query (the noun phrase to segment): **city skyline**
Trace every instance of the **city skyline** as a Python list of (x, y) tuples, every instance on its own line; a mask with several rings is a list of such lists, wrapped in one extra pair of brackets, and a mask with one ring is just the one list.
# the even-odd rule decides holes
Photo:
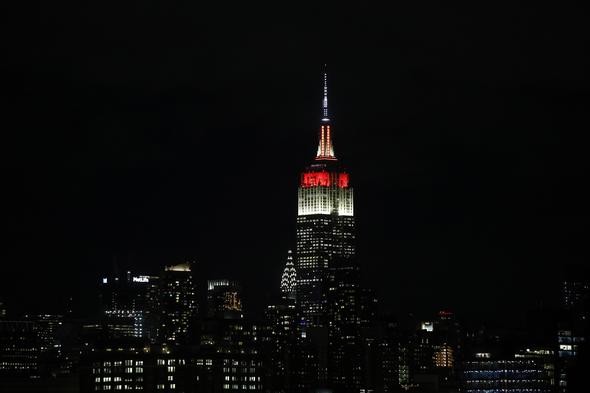
[[(214, 23), (187, 21), (164, 33), (165, 44), (143, 26), (144, 37), (137, 37), (118, 16), (107, 16), (114, 28), (102, 35), (79, 25), (86, 19), (90, 27), (105, 14), (85, 14), (64, 23), (82, 32), (51, 42), (44, 36), (31, 52), (16, 50), (8, 64), (14, 76), (6, 87), (10, 95), (5, 129), (10, 130), (5, 158), (5, 241), (1, 299), (9, 311), (54, 309), (73, 294), (82, 306), (93, 300), (86, 288), (111, 270), (114, 258), (124, 268), (157, 272), (161, 266), (195, 259), (210, 277), (234, 275), (242, 280), (252, 309), (263, 305), (268, 293), (257, 282), (275, 282), (282, 272), (286, 250), (295, 248), (294, 197), (299, 172), (314, 154), (321, 66), (329, 63), (337, 151), (350, 169), (355, 182), (359, 238), (358, 252), (364, 268), (364, 281), (375, 285), (387, 309), (400, 313), (428, 313), (445, 307), (483, 319), (499, 320), (551, 299), (550, 290), (559, 290), (553, 276), (567, 262), (588, 263), (584, 245), (586, 208), (584, 143), (574, 135), (578, 123), (586, 124), (584, 92), (588, 85), (584, 54), (574, 49), (584, 40), (573, 25), (550, 28), (549, 49), (540, 45), (546, 26), (522, 10), (454, 13), (453, 8), (424, 13), (411, 5), (400, 6), (398, 14), (360, 12), (359, 24), (346, 31), (341, 21), (331, 19), (302, 33), (276, 22), (267, 27), (273, 34), (251, 31), (243, 41), (233, 42), (231, 32), (194, 42), (188, 37), (205, 36), (217, 31)], [(140, 49), (130, 54), (108, 51), (110, 39)], [(453, 26), (466, 22), (470, 35), (444, 28), (443, 19)], [(507, 23), (507, 30), (495, 33), (496, 17)], [(275, 230), (261, 237), (261, 222)], [(167, 43), (180, 38), (179, 48)], [(38, 295), (51, 291), (56, 299)], [(91, 44), (78, 45), (82, 36)], [(545, 50), (560, 54), (547, 58)], [(68, 57), (74, 47), (78, 57)], [(232, 20), (239, 27), (247, 22)]]
[(0, 173), (0, 392), (52, 392), (224, 393), (574, 393), (587, 391), (590, 362), (590, 256), (587, 246), (590, 196), (586, 182), (590, 173), (586, 130), (590, 128), (590, 38), (586, 13), (574, 5), (413, 2), (301, 5), (252, 3), (148, 2), (8, 4), (3, 24)]
[(357, 232), (351, 173), (337, 157), (334, 147), (334, 131), (329, 106), (328, 75), (324, 64), (322, 101), (315, 158), (302, 170), (297, 191), (296, 252), (289, 251), (280, 280), (266, 283), (267, 303), (262, 307), (246, 303), (239, 279), (213, 278), (194, 261), (165, 265), (158, 275), (122, 270), (115, 260), (112, 274), (101, 277), (96, 309), (90, 301), (82, 307), (69, 297), (59, 314), (45, 312), (19, 315), (0, 303), (0, 384), (5, 389), (42, 390), (52, 385), (75, 392), (122, 390), (178, 392), (200, 391), (215, 392), (263, 391), (270, 392), (388, 392), (393, 391), (469, 393), (510, 390), (543, 393), (566, 393), (579, 391), (583, 380), (582, 369), (587, 366), (589, 271), (577, 270), (571, 265), (554, 279), (560, 290), (560, 296), (553, 295), (553, 304), (526, 309), (521, 320), (504, 317), (504, 330), (468, 316), (456, 316), (454, 308), (443, 307), (430, 315), (398, 315), (380, 305), (382, 296), (360, 279), (364, 266), (356, 251)]

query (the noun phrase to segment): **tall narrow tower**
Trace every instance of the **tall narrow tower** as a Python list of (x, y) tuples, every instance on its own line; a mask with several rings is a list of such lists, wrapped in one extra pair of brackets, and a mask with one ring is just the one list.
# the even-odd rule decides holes
[(281, 279), (280, 289), (284, 297), (288, 299), (294, 300), (296, 297), (296, 272), (293, 261), (292, 251), (290, 249), (288, 252), (287, 260)]
[(331, 269), (350, 264), (355, 255), (355, 226), (353, 204), (353, 190), (349, 182), (349, 174), (342, 168), (335, 155), (332, 139), (332, 131), (328, 108), (328, 96), (327, 73), (323, 74), (323, 84), (322, 116), (319, 129), (319, 143), (315, 160), (301, 173), (298, 196), (297, 239), (296, 249), (297, 261), (297, 301), (301, 315), (301, 323), (303, 327), (320, 327), (328, 325), (329, 305), (328, 289)]

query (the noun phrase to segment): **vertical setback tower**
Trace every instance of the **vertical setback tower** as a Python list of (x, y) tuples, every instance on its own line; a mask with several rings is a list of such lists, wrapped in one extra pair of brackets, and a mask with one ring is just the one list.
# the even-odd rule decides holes
[(355, 256), (355, 227), (353, 203), (353, 191), (349, 181), (349, 175), (339, 163), (334, 153), (331, 124), (328, 111), (327, 73), (324, 73), (324, 86), (322, 108), (322, 117), (319, 130), (319, 144), (315, 160), (304, 171), (301, 175), (298, 194), (297, 241), (296, 247), (297, 255), (297, 301), (301, 315), (302, 327), (318, 327), (327, 326), (330, 309), (329, 301), (330, 271), (341, 266), (350, 266)]

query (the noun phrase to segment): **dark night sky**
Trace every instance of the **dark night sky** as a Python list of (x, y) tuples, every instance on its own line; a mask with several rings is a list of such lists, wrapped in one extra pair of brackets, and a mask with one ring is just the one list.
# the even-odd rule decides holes
[(364, 5), (290, 9), (278, 2), (271, 8), (236, 8), (228, 3), (219, 9), (205, 9), (196, 2), (142, 2), (103, 4), (67, 6), (53, 3), (3, 13), (2, 98), (2, 229), (0, 292), (11, 310), (58, 309), (64, 298), (73, 293), (82, 305), (90, 304), (99, 277), (111, 270), (113, 258), (137, 271), (156, 272), (164, 265), (189, 259), (198, 261), (209, 278), (228, 276), (242, 279), (252, 309), (260, 307), (265, 297), (277, 288), (287, 249), (294, 246), (297, 174), (314, 156), (320, 105), (322, 63), (329, 64), (336, 153), (353, 174), (364, 280), (378, 290), (388, 309), (424, 313), (447, 307), (463, 315), (490, 318), (512, 317), (541, 300), (549, 301), (562, 264), (588, 261), (587, 131), (590, 96), (587, 15), (581, 10), (557, 4), (547, 7), (464, 5), (405, 2), (380, 10)]

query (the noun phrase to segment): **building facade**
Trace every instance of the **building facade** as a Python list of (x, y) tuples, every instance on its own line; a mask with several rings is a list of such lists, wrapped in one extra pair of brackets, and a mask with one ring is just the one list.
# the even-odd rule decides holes
[(100, 289), (101, 315), (103, 323), (111, 335), (119, 337), (126, 337), (147, 338), (155, 341), (156, 336), (157, 314), (158, 303), (157, 292), (158, 277), (154, 276), (132, 274), (128, 271), (122, 275), (115, 274), (110, 277), (103, 277), (100, 283)]
[(521, 359), (517, 360), (488, 360), (468, 361), (463, 364), (463, 391), (467, 393), (493, 393), (516, 392), (547, 393), (551, 391), (550, 381), (547, 372), (539, 362), (529, 359)]
[(159, 280), (158, 293), (158, 314), (159, 319), (158, 336), (160, 342), (164, 342), (178, 344), (185, 342), (188, 338), (191, 323), (197, 311), (196, 291), (190, 262), (166, 267)]
[(210, 318), (235, 319), (239, 319), (243, 317), (241, 286), (237, 281), (225, 279), (219, 279), (217, 280), (208, 280), (207, 285), (207, 316)]

